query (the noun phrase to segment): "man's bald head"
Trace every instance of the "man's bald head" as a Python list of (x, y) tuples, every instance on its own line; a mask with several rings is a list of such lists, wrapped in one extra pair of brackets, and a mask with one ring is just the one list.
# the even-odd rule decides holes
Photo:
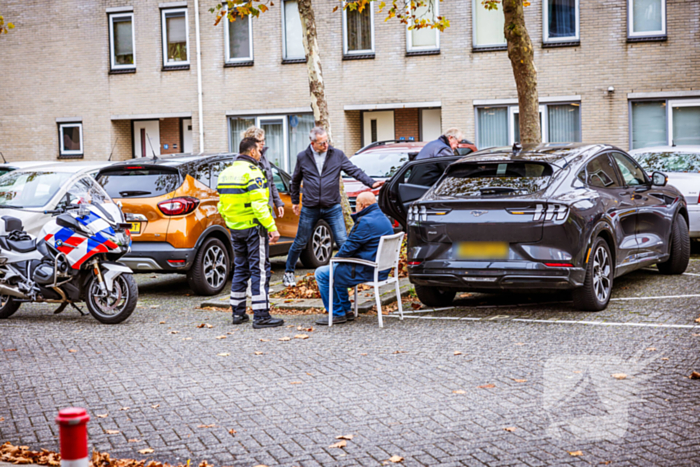
[(370, 191), (366, 191), (359, 194), (356, 199), (356, 212), (359, 212), (368, 206), (376, 203), (376, 198), (374, 194)]

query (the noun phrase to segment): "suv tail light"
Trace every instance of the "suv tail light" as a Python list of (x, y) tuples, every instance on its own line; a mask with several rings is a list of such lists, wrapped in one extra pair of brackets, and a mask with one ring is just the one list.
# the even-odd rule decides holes
[(517, 209), (506, 209), (510, 214), (517, 215), (533, 215), (533, 220), (538, 221), (543, 219), (547, 221), (552, 220), (565, 220), (568, 214), (568, 206), (561, 204), (551, 204), (547, 205), (537, 204), (535, 209), (527, 209), (523, 210)]
[(196, 198), (192, 197), (179, 197), (171, 199), (162, 202), (157, 205), (163, 214), (171, 216), (188, 214), (195, 210), (200, 201)]

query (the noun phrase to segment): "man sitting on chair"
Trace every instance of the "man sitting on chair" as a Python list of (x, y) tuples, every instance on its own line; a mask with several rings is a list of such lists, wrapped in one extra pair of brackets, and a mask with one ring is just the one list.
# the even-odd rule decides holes
[[(376, 260), (380, 237), (394, 233), (391, 223), (376, 203), (376, 196), (371, 192), (361, 192), (356, 199), (356, 212), (352, 216), (355, 223), (345, 243), (337, 253), (336, 257), (355, 258), (371, 261)], [(333, 317), (333, 324), (340, 324), (354, 320), (348, 292), (348, 288), (362, 283), (374, 281), (374, 268), (365, 265), (346, 263), (334, 264)], [(329, 292), (330, 264), (316, 269), (315, 276), (325, 308), (329, 311)], [(389, 269), (379, 272), (378, 281), (386, 280), (389, 273)], [(328, 317), (323, 317), (316, 322), (317, 325), (328, 325)]]

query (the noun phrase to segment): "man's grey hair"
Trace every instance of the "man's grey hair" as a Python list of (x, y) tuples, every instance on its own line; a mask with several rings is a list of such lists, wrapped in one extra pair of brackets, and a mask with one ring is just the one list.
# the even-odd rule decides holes
[(317, 126), (313, 128), (312, 129), (309, 134), (309, 137), (312, 142), (315, 142), (318, 138), (318, 137), (323, 135), (327, 135), (327, 134), (326, 130), (322, 127)]
[(443, 134), (446, 138), (451, 136), (455, 138), (459, 141), (460, 141), (464, 138), (463, 134), (460, 129), (456, 128), (450, 128)]

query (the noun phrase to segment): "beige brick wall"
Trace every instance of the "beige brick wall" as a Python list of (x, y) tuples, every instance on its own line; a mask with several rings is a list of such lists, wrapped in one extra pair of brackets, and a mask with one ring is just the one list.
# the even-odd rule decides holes
[[(2, 13), (18, 27), (0, 39), (0, 148), (9, 160), (56, 159), (58, 155), (56, 117), (82, 117), (85, 159), (104, 160), (119, 136), (114, 158), (131, 157), (131, 122), (113, 122), (112, 116), (191, 113), (195, 152), (199, 147), (194, 1), (189, 0), (190, 70), (162, 71), (162, 47), (159, 2), (155, 0), (5, 0)], [(461, 127), (468, 139), (475, 140), (474, 100), (512, 98), (517, 96), (507, 51), (472, 53), (472, 0), (454, 0), (440, 3), (441, 13), (448, 17), (452, 26), (442, 33), (440, 55), (406, 57), (406, 29), (396, 21), (384, 22), (384, 14), (375, 12), (375, 59), (342, 61), (342, 14), (334, 11), (335, 0), (317, 0), (316, 15), (335, 144), (351, 154), (361, 146), (360, 111), (344, 112), (345, 105), (441, 101), (443, 128)], [(581, 0), (581, 42), (577, 47), (542, 48), (542, 0), (534, 0), (526, 10), (526, 20), (535, 48), (540, 97), (580, 95), (583, 141), (602, 141), (628, 148), (628, 93), (700, 90), (700, 2), (694, 0), (667, 0), (667, 42), (626, 43), (626, 0)], [(253, 22), (254, 66), (224, 68), (223, 25), (215, 27), (209, 10), (214, 0), (200, 0), (204, 141), (205, 152), (228, 150), (226, 112), (309, 106), (306, 64), (282, 64), (280, 2)], [(134, 7), (137, 73), (109, 75), (109, 48), (107, 8), (126, 5)], [(616, 87), (612, 95), (604, 91), (610, 86)]]

